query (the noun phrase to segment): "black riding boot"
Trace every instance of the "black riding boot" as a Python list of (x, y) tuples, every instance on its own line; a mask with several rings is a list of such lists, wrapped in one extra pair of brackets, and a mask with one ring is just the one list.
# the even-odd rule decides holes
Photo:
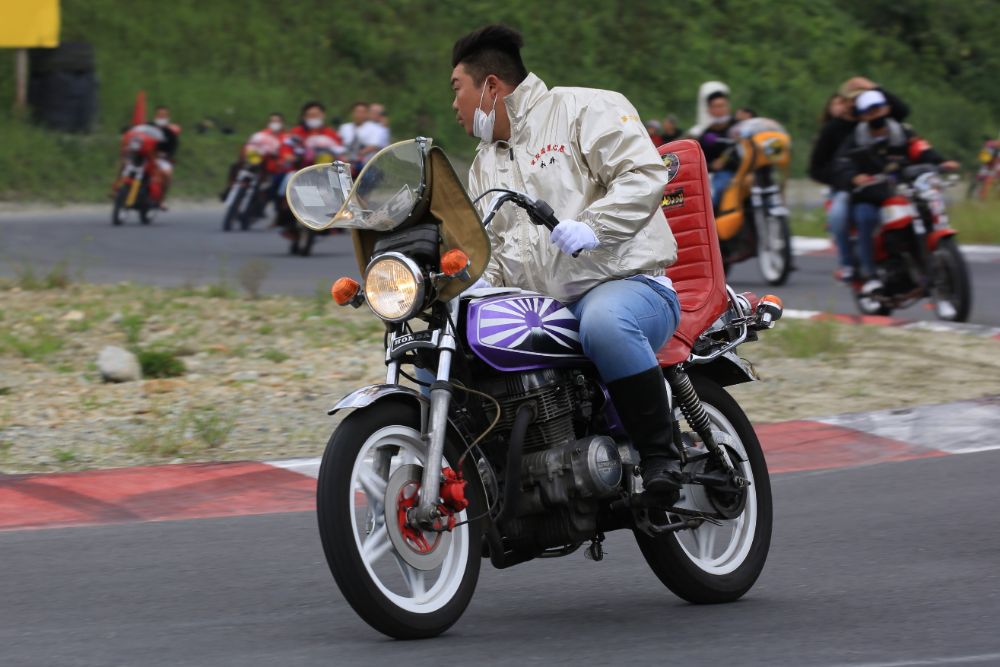
[(664, 377), (660, 368), (656, 367), (646, 371), (608, 383), (607, 387), (622, 423), (640, 456), (644, 490), (651, 496), (665, 496), (671, 500), (675, 499), (681, 487), (681, 463), (672, 441), (673, 423)]

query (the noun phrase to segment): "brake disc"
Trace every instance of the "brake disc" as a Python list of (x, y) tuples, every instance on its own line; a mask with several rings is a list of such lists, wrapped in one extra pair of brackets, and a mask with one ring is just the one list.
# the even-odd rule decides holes
[(418, 570), (427, 571), (433, 570), (442, 564), (450, 546), (451, 534), (445, 531), (423, 531), (417, 527), (410, 526), (407, 521), (407, 510), (415, 507), (419, 499), (419, 493), (423, 470), (420, 465), (408, 464), (399, 467), (390, 477), (387, 483), (384, 500), (385, 523), (390, 540), (397, 554), (409, 565)]

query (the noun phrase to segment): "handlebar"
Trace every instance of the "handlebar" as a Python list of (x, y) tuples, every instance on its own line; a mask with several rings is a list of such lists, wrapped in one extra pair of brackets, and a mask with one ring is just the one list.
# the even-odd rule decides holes
[[(494, 199), (493, 205), (483, 222), (484, 226), (489, 226), (496, 213), (504, 203), (511, 202), (525, 210), (533, 224), (546, 227), (551, 233), (560, 222), (553, 209), (548, 203), (541, 199), (533, 200), (525, 194), (510, 190), (496, 188), (485, 192), (476, 199), (477, 202), (491, 192), (502, 193)], [(581, 249), (571, 254), (575, 258), (580, 255)]]

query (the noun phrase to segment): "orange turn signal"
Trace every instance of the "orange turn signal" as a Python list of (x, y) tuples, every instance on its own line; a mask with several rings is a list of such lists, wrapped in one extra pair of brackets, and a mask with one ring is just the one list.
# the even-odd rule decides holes
[(341, 306), (347, 305), (354, 301), (360, 290), (360, 284), (352, 278), (348, 277), (341, 277), (331, 286), (331, 294), (336, 303)]
[(441, 269), (444, 274), (448, 276), (453, 277), (461, 273), (469, 267), (470, 261), (465, 252), (458, 248), (454, 248), (446, 252), (441, 258)]
[(772, 294), (768, 294), (763, 296), (760, 300), (762, 302), (768, 302), (777, 306), (778, 307), (783, 309), (783, 303), (781, 299), (777, 296)]

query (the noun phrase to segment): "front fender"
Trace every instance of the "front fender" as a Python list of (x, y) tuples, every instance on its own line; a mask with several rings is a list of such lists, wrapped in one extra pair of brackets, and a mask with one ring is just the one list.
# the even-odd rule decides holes
[(757, 380), (759, 379), (753, 365), (730, 350), (708, 363), (689, 366), (688, 370), (689, 374), (700, 374), (714, 381), (723, 387)]
[(957, 231), (954, 229), (949, 227), (945, 227), (932, 230), (927, 238), (928, 247), (932, 251), (936, 250), (940, 241), (944, 238), (957, 235)]
[(334, 415), (340, 410), (366, 407), (389, 396), (401, 396), (417, 402), (421, 410), (422, 418), (425, 418), (430, 404), (429, 399), (419, 392), (411, 388), (396, 384), (376, 384), (357, 389), (340, 400), (333, 408), (328, 411), (328, 415)]

